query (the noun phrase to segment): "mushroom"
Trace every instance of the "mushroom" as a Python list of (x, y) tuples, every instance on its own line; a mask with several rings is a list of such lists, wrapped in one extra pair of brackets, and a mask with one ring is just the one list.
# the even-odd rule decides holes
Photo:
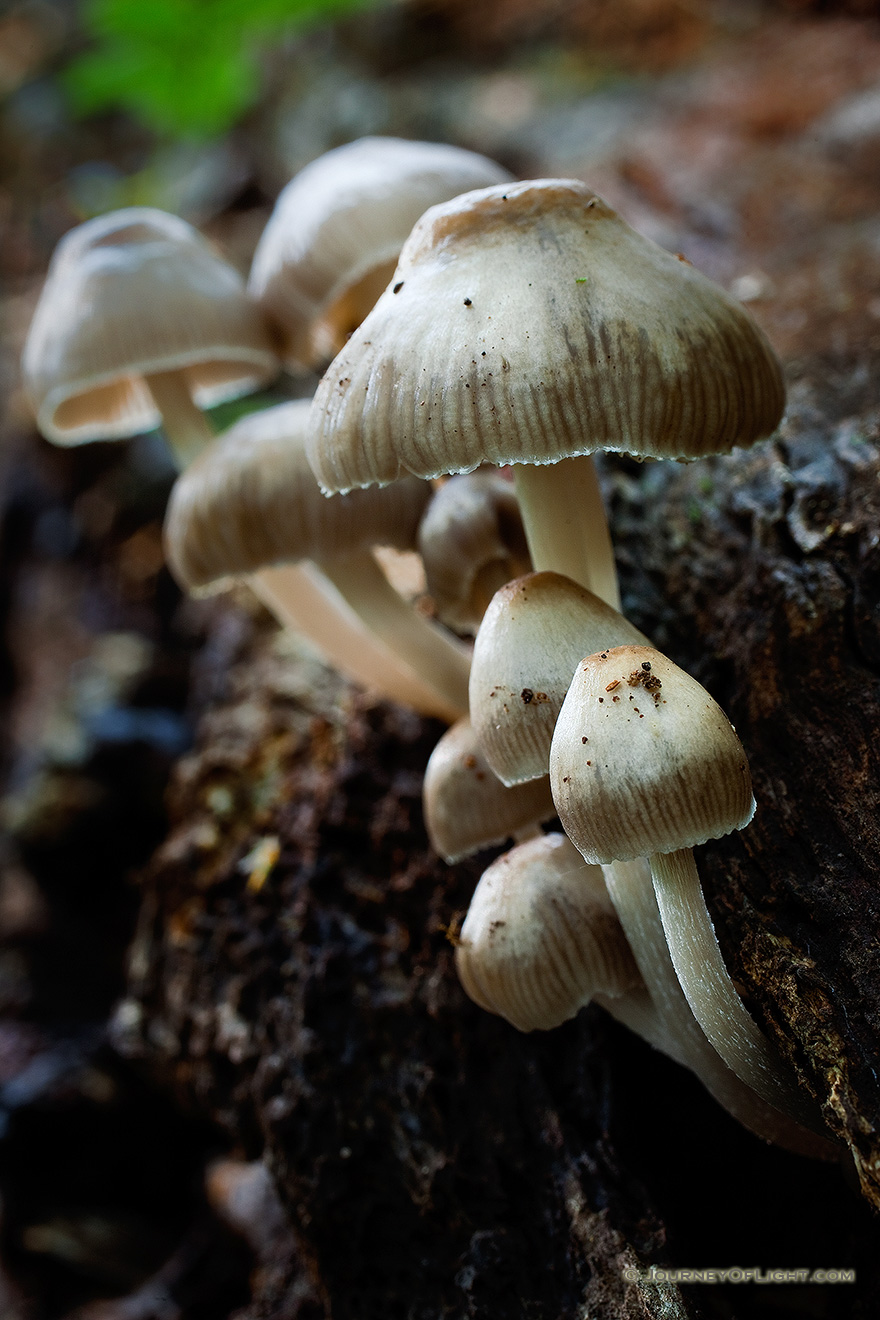
[(513, 484), (495, 470), (482, 470), (449, 479), (433, 494), (418, 530), (418, 545), (424, 564), (429, 595), (435, 600), (438, 616), (456, 630), (475, 632), (496, 589), (530, 568), (528, 550)]
[(670, 1032), (669, 1019), (646, 991), (606, 888), (609, 868), (586, 864), (567, 836), (551, 832), (518, 845), (495, 860), (480, 878), (456, 944), (455, 965), (465, 991), (480, 1007), (504, 1017), (520, 1031), (553, 1029), (593, 1000), (645, 1040), (696, 1073), (708, 1090), (735, 1118), (760, 1137), (812, 1158), (835, 1159), (838, 1152), (832, 1143), (804, 1129), (767, 1104), (723, 1064), (691, 1018), (691, 1032)]
[[(369, 548), (376, 543), (410, 549), (431, 488), (412, 476), (382, 489), (359, 491), (327, 500), (320, 492), (305, 456), (304, 441), (309, 402), (301, 399), (245, 416), (205, 450), (175, 483), (166, 518), (166, 545), (169, 562), (180, 583), (192, 591), (231, 577), (259, 572), (258, 589), (282, 605), (299, 589), (299, 577), (290, 566), (304, 559), (316, 561), (326, 582), (330, 582), (360, 624), (360, 634), (379, 639), (380, 649), (396, 658), (380, 684), (385, 694), (408, 701), (424, 712), (455, 720), (466, 708), (469, 659), (465, 646), (411, 608), (392, 587)], [(359, 652), (345, 633), (334, 651), (342, 669), (364, 679)]]
[(469, 688), (469, 709), (476, 736), (490, 766), (504, 784), (515, 784), (547, 774), (553, 729), (580, 657), (610, 644), (647, 643), (647, 639), (622, 615), (577, 583), (559, 574), (547, 571), (527, 574), (500, 587), (489, 604), (477, 634), (472, 658)]
[(469, 998), (489, 1012), (502, 1016), (520, 1031), (549, 1030), (569, 1019), (594, 998), (603, 994), (614, 1001), (640, 988), (644, 999), (644, 987), (605, 886), (601, 868), (587, 865), (564, 834), (549, 833), (519, 844), (496, 859), (479, 879), (456, 945), (455, 960), (458, 976)]
[(154, 428), (160, 420), (182, 466), (213, 436), (199, 409), (250, 392), (276, 375), (280, 367), (258, 307), (247, 297), (241, 277), (190, 224), (163, 211), (143, 207), (116, 211), (79, 225), (58, 243), (30, 328), (22, 359), (24, 382), (41, 434), (61, 446), (126, 437)]
[(445, 732), (433, 750), (425, 771), (423, 797), (426, 827), (432, 846), (450, 865), (481, 849), (514, 837), (518, 839), (533, 835), (539, 823), (553, 818), (555, 811), (547, 778), (512, 788), (503, 786), (488, 766), (479, 748), (469, 721), (465, 718), (460, 720)]
[(562, 572), (616, 606), (618, 595), (608, 532), (591, 457), (596, 449), (620, 450), (642, 456), (692, 458), (750, 444), (772, 432), (782, 415), (784, 395), (780, 366), (762, 333), (740, 304), (690, 266), (637, 234), (580, 181), (551, 179), (484, 188), (431, 208), (414, 226), (389, 287), (327, 371), (314, 397), (310, 458), (322, 489), (342, 490), (393, 480), (402, 470), (426, 477), (471, 470), (483, 463), (511, 464), (534, 568)]
[(334, 149), (306, 165), (282, 191), (254, 254), (249, 289), (279, 329), (284, 359), (293, 367), (313, 366), (331, 359), (373, 306), (393, 274), (399, 253), (414, 223), (428, 207), (469, 190), (511, 179), (509, 173), (490, 159), (455, 146), (385, 137), (366, 137)]
[(559, 715), (551, 747), (550, 770), (553, 795), (563, 827), (587, 862), (608, 864), (649, 857), (654, 894), (643, 867), (616, 870), (609, 881), (610, 892), (637, 959), (644, 936), (640, 927), (654, 925), (657, 900), (674, 968), (695, 1017), (721, 1058), (763, 1099), (810, 1127), (819, 1123), (814, 1105), (808, 1102), (741, 1001), (725, 967), (702, 894), (691, 848), (749, 824), (755, 808), (745, 751), (722, 710), (699, 683), (652, 648), (626, 644), (585, 658), (578, 667)]

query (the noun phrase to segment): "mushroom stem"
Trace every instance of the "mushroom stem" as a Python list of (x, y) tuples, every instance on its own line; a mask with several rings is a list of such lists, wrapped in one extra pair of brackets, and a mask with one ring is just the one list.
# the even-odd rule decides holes
[(573, 579), (616, 609), (620, 610), (620, 597), (612, 546), (594, 462), (589, 454), (546, 465), (514, 464), (513, 475), (534, 571), (552, 570)]
[(655, 854), (650, 859), (654, 891), (675, 972), (694, 1015), (712, 1045), (731, 1068), (769, 1103), (798, 1115), (807, 1122), (811, 1113), (804, 1103), (803, 1093), (787, 1078), (782, 1061), (743, 1004), (726, 969), (701, 888), (698, 872), (691, 849), (683, 849), (667, 854)]
[(185, 469), (215, 437), (212, 427), (193, 400), (184, 370), (173, 370), (145, 375), (144, 380), (161, 415), (166, 439), (174, 454), (179, 468)]
[(452, 706), (460, 717), (468, 713), (469, 651), (464, 645), (416, 612), (391, 585), (370, 551), (363, 551), (320, 561), (320, 568), (369, 628)]
[(405, 666), (396, 656), (364, 627), (346, 602), (338, 598), (320, 570), (307, 562), (267, 568), (247, 577), (249, 586), (280, 621), (308, 637), (336, 669), (350, 679), (377, 691), (385, 698), (407, 704), (422, 714), (453, 723), (460, 716), (457, 708)]
[[(837, 1148), (821, 1134), (824, 1126), (818, 1113), (801, 1092), (778, 1081), (775, 1102), (770, 1102), (732, 1071), (703, 1033), (685, 997), (667, 947), (651, 879), (651, 868), (647, 858), (603, 865), (607, 888), (638, 966), (654, 1002), (663, 1029), (678, 1045), (668, 1048), (658, 1041), (659, 1046), (692, 1069), (710, 1092), (735, 1118), (759, 1136), (801, 1153), (828, 1159), (837, 1158)], [(778, 1078), (782, 1064), (776, 1064)]]
[[(469, 664), (464, 648), (455, 658), (463, 672), (463, 706), (457, 684), (451, 696), (431, 681), (430, 666), (421, 677), (421, 663), (413, 672), (405, 661), (401, 661), (395, 635), (390, 637), (392, 653), (371, 627), (370, 617), (379, 613), (374, 602), (384, 594), (392, 599), (386, 615), (395, 604), (400, 614), (421, 624), (389, 584), (371, 555), (365, 551), (362, 557), (369, 560), (363, 583), (371, 582), (370, 567), (382, 583), (372, 582), (372, 590), (363, 593), (367, 611), (361, 608), (362, 592), (343, 593), (344, 601), (316, 568), (312, 572), (294, 565), (283, 565), (250, 575), (249, 582), (254, 591), (284, 624), (292, 624), (323, 651), (330, 663), (365, 686), (377, 689), (385, 698), (410, 703), (418, 712), (454, 722), (466, 710)], [(216, 438), (209, 422), (193, 400), (183, 370), (151, 374), (144, 379), (161, 414), (165, 436), (180, 466), (184, 468)], [(431, 629), (431, 643), (439, 653), (446, 637)], [(399, 627), (405, 632), (405, 620)]]

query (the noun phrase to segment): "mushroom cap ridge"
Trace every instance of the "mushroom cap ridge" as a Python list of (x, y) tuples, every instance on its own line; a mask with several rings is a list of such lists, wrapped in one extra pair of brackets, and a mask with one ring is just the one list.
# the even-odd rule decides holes
[(639, 235), (580, 180), (540, 180), (481, 189), (432, 208), (422, 216), (406, 242), (392, 283), (331, 365), (315, 395), (309, 456), (322, 487), (332, 491), (392, 480), (404, 469), (425, 477), (476, 468), (481, 462), (546, 464), (603, 448), (656, 457), (697, 457), (753, 443), (771, 432), (780, 420), (785, 399), (780, 367), (765, 337), (742, 306), (684, 261)]

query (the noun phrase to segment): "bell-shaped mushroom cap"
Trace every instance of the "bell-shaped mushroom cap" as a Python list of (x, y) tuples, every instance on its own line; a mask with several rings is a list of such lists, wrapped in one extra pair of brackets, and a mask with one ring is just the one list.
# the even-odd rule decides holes
[(419, 529), (418, 544), (424, 564), (428, 590), (436, 604), (439, 617), (450, 626), (461, 630), (476, 629), (496, 588), (530, 569), (528, 548), (513, 484), (496, 471), (486, 470), (452, 478), (438, 489), (429, 503)]
[(488, 763), (504, 784), (514, 784), (547, 775), (554, 727), (575, 670), (583, 655), (607, 646), (648, 643), (646, 638), (624, 617), (586, 589), (558, 573), (531, 573), (505, 585), (493, 597), (476, 636), (469, 683), (469, 708), (475, 734)]
[(25, 385), (41, 431), (49, 440), (65, 445), (130, 436), (159, 425), (159, 414), (141, 377), (181, 369), (195, 400), (202, 408), (246, 393), (278, 374), (279, 364), (259, 308), (247, 297), (241, 277), (193, 227), (177, 217), (152, 208), (126, 208), (86, 222), (63, 237), (55, 252), (27, 339), (22, 362)]
[(511, 788), (502, 785), (485, 762), (468, 719), (462, 719), (448, 729), (434, 749), (426, 767), (423, 791), (423, 801), (427, 833), (434, 848), (450, 865), (483, 848), (503, 842), (518, 831), (553, 818), (555, 812), (547, 778)]
[(587, 861), (603, 863), (690, 848), (746, 826), (755, 810), (746, 753), (726, 715), (702, 685), (660, 653), (648, 647), (624, 646), (586, 657), (578, 667), (558, 719), (551, 748), (550, 769), (554, 799), (567, 834)]
[(521, 1031), (552, 1029), (572, 1017), (598, 993), (617, 997), (640, 985), (639, 974), (605, 886), (601, 868), (586, 864), (565, 835), (554, 832), (518, 845), (494, 861), (479, 880), (461, 932), (455, 955), (459, 979), (470, 998), (480, 1006), (503, 1017)]
[(284, 356), (292, 365), (310, 365), (333, 356), (372, 307), (393, 274), (401, 248), (416, 220), (431, 206), (468, 191), (511, 179), (507, 171), (484, 156), (450, 145), (369, 136), (337, 148), (309, 163), (282, 191), (255, 253), (248, 287), (281, 332)]
[(166, 553), (171, 567), (180, 584), (191, 590), (276, 564), (295, 562), (305, 558), (325, 560), (381, 544), (409, 550), (414, 546), (418, 524), (431, 493), (430, 485), (411, 476), (391, 485), (328, 498), (321, 494), (305, 456), (305, 433), (310, 401), (301, 399), (247, 415), (221, 435), (177, 479), (170, 498), (165, 525)]
[(315, 395), (311, 460), (323, 488), (340, 490), (394, 479), (402, 468), (423, 476), (472, 470), (482, 462), (545, 464), (603, 449), (660, 457), (698, 457), (754, 442), (772, 431), (781, 418), (785, 394), (779, 365), (762, 332), (741, 305), (684, 261), (639, 235), (580, 181), (541, 180), (483, 189), (431, 208), (415, 226), (401, 254), (392, 284), (337, 358)]

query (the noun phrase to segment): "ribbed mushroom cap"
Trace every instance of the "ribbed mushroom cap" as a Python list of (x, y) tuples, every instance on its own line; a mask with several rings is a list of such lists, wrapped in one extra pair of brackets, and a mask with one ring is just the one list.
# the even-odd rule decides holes
[(577, 665), (585, 653), (628, 643), (647, 644), (647, 639), (623, 616), (574, 581), (552, 571), (526, 575), (505, 585), (495, 594), (485, 614), (475, 640), (469, 683), (469, 706), (474, 732), (487, 761), (504, 784), (515, 784), (547, 774), (554, 727)]
[(521, 1031), (552, 1029), (572, 1017), (598, 993), (618, 996), (640, 984), (639, 974), (605, 886), (601, 868), (587, 864), (564, 834), (551, 833), (518, 845), (491, 864), (478, 883), (461, 932), (455, 958), (459, 978), (468, 996), (486, 1010), (501, 1016)]
[(746, 753), (727, 717), (703, 686), (660, 653), (648, 647), (624, 646), (584, 658), (577, 670), (559, 716), (551, 747), (550, 770), (554, 801), (567, 834), (587, 861), (603, 863), (690, 848), (748, 825), (755, 808)]
[(452, 725), (441, 738), (429, 759), (424, 778), (423, 797), (426, 827), (432, 846), (450, 864), (484, 848), (503, 842), (517, 831), (550, 819), (555, 813), (547, 778), (512, 788), (503, 786), (485, 762), (468, 720), (464, 719)]
[(129, 436), (158, 426), (160, 416), (141, 378), (145, 375), (182, 369), (196, 402), (203, 407), (244, 394), (276, 375), (280, 366), (258, 307), (247, 296), (240, 276), (195, 229), (179, 218), (152, 208), (128, 208), (90, 220), (68, 233), (57, 246), (29, 332), (22, 363), (25, 386), (36, 413), (38, 429), (50, 440), (65, 445)]
[(175, 483), (166, 515), (165, 532), (167, 559), (179, 583), (189, 589), (200, 589), (225, 578), (250, 573), (264, 567), (308, 558), (325, 560), (380, 544), (408, 550), (414, 546), (418, 524), (431, 493), (430, 485), (413, 477), (383, 487), (327, 498), (321, 494), (305, 456), (305, 435), (310, 401), (300, 400), (252, 413), (229, 428), (192, 463)]
[(423, 476), (472, 470), (482, 462), (548, 464), (603, 448), (659, 457), (698, 457), (754, 442), (770, 433), (780, 420), (785, 399), (780, 367), (763, 334), (741, 305), (688, 264), (639, 235), (580, 181), (541, 180), (483, 189), (430, 209), (415, 226), (401, 254), (393, 282), (332, 365), (316, 393), (310, 457), (322, 487), (335, 491), (394, 479), (402, 468)]
[(394, 271), (399, 253), (414, 223), (427, 208), (464, 192), (511, 179), (509, 173), (490, 159), (454, 146), (381, 137), (367, 137), (334, 149), (307, 165), (282, 191), (255, 253), (249, 287), (281, 331), (285, 356), (293, 365), (310, 365), (322, 357), (332, 357), (373, 306)]
[[(435, 492), (427, 508), (418, 532), (418, 544), (425, 568), (428, 590), (436, 604), (439, 617), (452, 627), (463, 630), (477, 628), (498, 582), (506, 582), (531, 568), (529, 554), (513, 483), (493, 471), (480, 471), (450, 479)], [(495, 583), (486, 593), (488, 583)]]

